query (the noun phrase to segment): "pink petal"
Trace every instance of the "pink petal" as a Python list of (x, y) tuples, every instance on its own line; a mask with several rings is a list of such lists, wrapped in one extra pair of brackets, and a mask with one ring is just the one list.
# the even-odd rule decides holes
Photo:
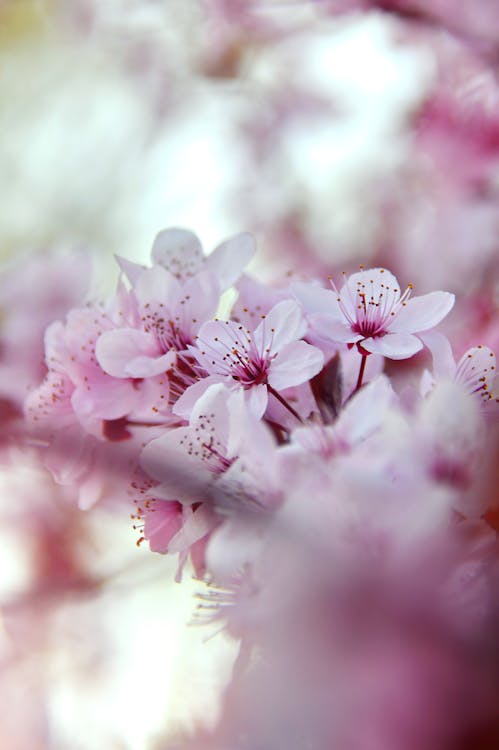
[(110, 375), (120, 378), (133, 377), (128, 369), (128, 365), (139, 356), (154, 358), (161, 356), (161, 352), (153, 335), (139, 330), (127, 328), (104, 332), (98, 339), (96, 343), (96, 357), (99, 364), (104, 371)]
[(159, 232), (154, 241), (151, 253), (153, 262), (161, 266), (176, 277), (182, 280), (190, 277), (199, 271), (203, 262), (203, 253), (201, 243), (195, 234), (188, 230), (177, 228), (170, 228)]
[(349, 276), (347, 281), (340, 290), (340, 295), (344, 303), (355, 298), (360, 284), (365, 285), (365, 290), (369, 297), (372, 295), (376, 300), (382, 293), (385, 297), (387, 288), (391, 291), (398, 290), (394, 295), (398, 298), (400, 295), (400, 287), (397, 279), (392, 273), (385, 269), (381, 268), (373, 268), (357, 272)]
[(236, 348), (242, 350), (247, 338), (245, 332), (239, 324), (232, 321), (208, 321), (199, 330), (197, 342), (197, 349), (193, 347), (191, 352), (202, 366), (209, 372), (224, 376), (230, 373), (230, 363), (226, 362), (227, 353)]
[(169, 370), (175, 362), (177, 356), (175, 351), (171, 350), (159, 357), (138, 356), (131, 360), (125, 367), (125, 371), (130, 378), (147, 378), (162, 374)]
[(165, 554), (168, 550), (168, 546), (171, 540), (180, 529), (182, 524), (182, 507), (177, 501), (157, 500), (150, 504), (150, 507), (146, 510), (144, 518), (144, 537), (148, 540), (151, 551)]
[(324, 341), (338, 343), (355, 343), (363, 338), (361, 334), (356, 334), (348, 323), (328, 315), (318, 314), (310, 314), (308, 318), (309, 325), (314, 334)]
[(186, 282), (179, 290), (178, 294), (171, 306), (172, 316), (176, 321), (184, 335), (192, 340), (202, 324), (214, 317), (218, 308), (220, 297), (220, 286), (216, 277), (210, 272), (204, 271), (197, 274)]
[(145, 270), (145, 266), (135, 263), (121, 256), (115, 255), (115, 258), (122, 272), (127, 278), (131, 285), (134, 286), (141, 274)]
[(220, 520), (211, 509), (205, 505), (202, 505), (193, 512), (189, 509), (184, 509), (184, 515), (185, 521), (183, 526), (177, 534), (172, 538), (167, 551), (171, 553), (177, 552), (181, 552), (189, 547), (216, 527)]
[(267, 388), (264, 384), (254, 386), (245, 391), (244, 394), (246, 401), (251, 412), (259, 419), (263, 416), (266, 410), (268, 402), (268, 393)]
[(382, 421), (389, 408), (395, 400), (395, 394), (388, 377), (381, 375), (361, 389), (346, 405), (334, 426), (335, 433), (344, 437), (349, 444), (353, 445), (365, 439), (381, 426)]
[(256, 347), (259, 352), (263, 352), (269, 348), (271, 354), (277, 352), (289, 343), (301, 338), (305, 334), (307, 326), (301, 308), (295, 300), (285, 300), (276, 304), (262, 320), (256, 329), (253, 336)]
[(161, 303), (168, 307), (170, 306), (172, 300), (178, 296), (181, 287), (179, 282), (176, 277), (160, 266), (156, 266), (147, 269), (140, 275), (135, 285), (135, 291), (137, 298), (142, 305), (154, 302)]
[(256, 250), (256, 243), (254, 237), (248, 233), (242, 233), (230, 238), (215, 248), (211, 254), (206, 258), (205, 265), (217, 278), (220, 284), (221, 289), (224, 290), (233, 285), (254, 255)]
[(486, 396), (487, 392), (490, 393), (492, 384), (496, 376), (496, 358), (492, 350), (485, 346), (477, 346), (470, 349), (465, 352), (458, 362), (454, 379), (456, 383), (463, 385), (469, 393), (481, 392)]
[(211, 385), (224, 382), (224, 379), (218, 376), (214, 375), (202, 379), (187, 388), (174, 405), (172, 409), (173, 413), (184, 418), (189, 418), (193, 408), (198, 400)]
[(150, 496), (166, 499), (175, 499), (189, 504), (206, 499), (206, 491), (212, 479), (212, 474), (199, 456), (193, 451), (189, 452), (189, 446), (192, 441), (192, 430), (188, 427), (181, 427), (172, 430), (147, 444), (141, 454), (140, 463), (145, 472), (151, 477), (161, 483), (159, 487), (154, 487), (150, 492)]
[(334, 291), (326, 289), (312, 283), (296, 282), (291, 285), (291, 290), (293, 294), (303, 307), (306, 313), (327, 315), (338, 319), (342, 318), (340, 310), (337, 301), (337, 295)]
[(394, 333), (398, 332), (413, 333), (426, 330), (435, 326), (449, 313), (454, 304), (455, 298), (453, 294), (441, 291), (436, 291), (422, 296), (411, 299), (399, 311), (390, 323), (388, 327), (389, 331)]
[(362, 341), (362, 347), (369, 352), (382, 355), (391, 359), (397, 360), (411, 357), (423, 347), (422, 342), (416, 337), (410, 334), (404, 333), (389, 333), (385, 335), (375, 338), (369, 338)]
[(289, 344), (279, 353), (271, 363), (268, 375), (268, 383), (277, 390), (281, 390), (304, 383), (315, 375), (322, 369), (324, 361), (323, 353), (317, 348), (302, 341), (297, 341)]
[[(223, 452), (226, 452), (229, 435), (229, 411), (228, 402), (233, 393), (223, 383), (217, 383), (211, 385), (197, 401), (192, 410), (190, 420), (190, 427), (195, 430), (198, 437), (204, 439), (207, 443), (216, 435), (216, 441)], [(208, 419), (205, 415), (210, 415)]]
[(440, 379), (444, 378), (448, 379), (452, 379), (455, 373), (456, 367), (450, 343), (446, 337), (438, 331), (431, 330), (418, 336), (426, 347), (430, 350), (433, 360), (433, 374), (435, 378)]
[(76, 388), (71, 397), (71, 404), (78, 417), (86, 419), (91, 418), (112, 420), (121, 418), (132, 412), (138, 405), (142, 398), (141, 394), (135, 389), (130, 381), (124, 380), (114, 380), (107, 378), (101, 382), (96, 382), (89, 384), (84, 384)]

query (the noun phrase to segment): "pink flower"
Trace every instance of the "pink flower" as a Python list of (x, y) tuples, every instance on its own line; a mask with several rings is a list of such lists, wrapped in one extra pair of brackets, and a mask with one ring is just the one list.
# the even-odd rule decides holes
[(311, 330), (325, 341), (356, 345), (362, 354), (379, 354), (392, 359), (404, 359), (410, 357), (422, 348), (423, 344), (416, 334), (434, 327), (442, 320), (453, 307), (455, 295), (439, 291), (411, 299), (412, 284), (402, 294), (397, 279), (388, 271), (382, 268), (373, 268), (355, 273), (348, 277), (339, 291), (332, 281), (333, 291), (326, 290), (307, 284), (295, 284), (293, 290), (307, 312)]
[(274, 395), (281, 390), (304, 383), (320, 371), (323, 364), (323, 356), (319, 349), (300, 340), (305, 333), (306, 325), (299, 307), (293, 300), (285, 300), (275, 305), (253, 331), (234, 321), (211, 321), (204, 324), (200, 330), (197, 339), (197, 347), (191, 347), (190, 352), (209, 376), (190, 387), (176, 404), (175, 412), (182, 415), (189, 413), (197, 398), (213, 383), (224, 383), (229, 389), (242, 388), (253, 411), (259, 417), (266, 412), (269, 391)]
[(397, 398), (386, 375), (382, 375), (368, 384), (347, 402), (335, 422), (331, 425), (319, 425), (315, 424), (297, 427), (292, 433), (290, 442), (281, 452), (292, 460), (298, 453), (317, 454), (327, 461), (339, 455), (351, 452), (357, 445), (361, 445), (380, 429), (388, 411)]
[(102, 335), (97, 343), (96, 352), (97, 360), (105, 372), (117, 378), (139, 378), (156, 376), (174, 367), (174, 382), (179, 392), (193, 382), (194, 376), (184, 352), (194, 341), (200, 326), (216, 313), (221, 293), (236, 280), (254, 252), (254, 239), (248, 234), (240, 234), (219, 245), (208, 257), (204, 257), (199, 239), (187, 230), (172, 228), (158, 233), (152, 248), (153, 268), (145, 268), (124, 259), (119, 259), (120, 266), (132, 285), (128, 314), (123, 317), (121, 326)]
[(231, 424), (231, 400), (235, 396), (222, 385), (218, 384), (211, 387), (198, 399), (192, 411), (189, 425), (173, 429), (148, 443), (142, 451), (141, 466), (148, 476), (161, 483), (152, 489), (152, 496), (162, 499), (174, 499), (188, 505), (205, 501), (210, 493), (210, 486), (231, 464), (234, 457), (232, 446), (239, 426)]
[(494, 383), (497, 379), (496, 357), (493, 351), (488, 347), (483, 345), (472, 347), (465, 352), (456, 364), (450, 344), (446, 337), (436, 331), (424, 336), (425, 343), (431, 351), (433, 356), (433, 377), (427, 370), (423, 374), (421, 385), (421, 390), (424, 396), (433, 389), (436, 383), (445, 380), (451, 381), (460, 386), (467, 393), (480, 401), (483, 410), (490, 414), (498, 412), (499, 397), (495, 392)]

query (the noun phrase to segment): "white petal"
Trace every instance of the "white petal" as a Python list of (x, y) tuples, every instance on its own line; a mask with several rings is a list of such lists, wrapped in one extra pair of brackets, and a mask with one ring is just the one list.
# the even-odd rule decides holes
[(254, 255), (256, 250), (256, 243), (254, 237), (248, 233), (240, 233), (217, 246), (209, 256), (205, 259), (205, 267), (215, 275), (219, 281), (222, 291), (234, 284)]
[(342, 318), (340, 310), (338, 306), (336, 292), (330, 289), (325, 289), (313, 283), (296, 282), (291, 285), (291, 291), (303, 307), (306, 313), (324, 314), (338, 319)]
[(328, 315), (318, 314), (311, 314), (308, 318), (309, 325), (314, 334), (318, 336), (322, 341), (337, 343), (355, 343), (363, 338), (361, 334), (355, 333), (345, 319), (343, 321)]
[(203, 323), (213, 318), (217, 312), (220, 296), (220, 286), (218, 281), (212, 273), (204, 271), (197, 274), (180, 287), (176, 298), (172, 300), (171, 313), (185, 337), (193, 339)]
[(299, 385), (307, 381), (315, 375), (322, 369), (324, 361), (323, 353), (317, 348), (302, 341), (297, 341), (289, 344), (281, 351), (271, 363), (268, 375), (268, 383), (277, 390), (282, 390), (286, 388)]
[(408, 300), (405, 306), (400, 309), (389, 324), (388, 328), (390, 332), (396, 332), (415, 333), (420, 331), (424, 331), (437, 325), (450, 311), (454, 304), (455, 298), (453, 294), (441, 291), (436, 291), (425, 295)]
[(369, 338), (362, 341), (362, 347), (369, 352), (382, 355), (388, 358), (396, 360), (408, 358), (423, 348), (422, 342), (416, 337), (407, 333), (389, 333), (383, 336), (375, 338)]
[(227, 357), (235, 348), (243, 354), (248, 347), (248, 336), (241, 325), (232, 321), (207, 321), (199, 331), (197, 341), (197, 348), (193, 347), (190, 351), (200, 364), (209, 372), (224, 376), (230, 374), (234, 356)]
[(190, 418), (190, 427), (196, 430), (198, 437), (208, 443), (211, 439), (215, 440), (219, 451), (226, 455), (229, 436), (229, 412), (228, 401), (233, 393), (223, 383), (217, 383), (211, 385), (197, 401), (192, 410)]
[(138, 264), (118, 255), (115, 255), (115, 258), (121, 270), (125, 275), (129, 281), (132, 286), (134, 286), (142, 272), (145, 270), (145, 266)]
[(198, 400), (212, 384), (223, 382), (223, 379), (217, 376), (209, 376), (200, 380), (188, 387), (176, 402), (172, 409), (173, 413), (184, 418), (188, 419), (195, 405)]
[(258, 418), (262, 418), (267, 408), (268, 400), (268, 394), (267, 387), (262, 384), (247, 389), (244, 393), (248, 407), (253, 414)]
[(397, 279), (392, 273), (385, 269), (381, 268), (373, 268), (360, 271), (350, 275), (340, 291), (342, 297), (347, 297), (349, 292), (354, 296), (356, 296), (359, 285), (365, 285), (366, 291), (369, 295), (373, 292), (373, 296), (378, 297), (380, 293), (385, 294), (386, 289), (400, 295), (400, 287)]
[(195, 234), (188, 230), (177, 228), (170, 228), (159, 232), (154, 241), (151, 253), (153, 262), (163, 267), (177, 278), (184, 280), (192, 276), (201, 270), (204, 258), (201, 243)]
[(277, 352), (289, 343), (298, 340), (305, 334), (307, 326), (300, 305), (294, 300), (285, 300), (276, 304), (261, 321), (254, 333), (254, 340), (258, 351), (262, 353), (268, 349), (270, 354)]
[(353, 445), (365, 439), (381, 425), (383, 418), (391, 405), (395, 400), (395, 394), (387, 376), (381, 375), (363, 388), (349, 400), (334, 426), (334, 433), (345, 436), (349, 444)]
[(188, 514), (184, 525), (176, 535), (172, 539), (168, 547), (168, 553), (181, 552), (188, 548), (211, 531), (218, 524), (219, 519), (210, 508), (204, 504), (193, 512)]
[(453, 379), (456, 369), (456, 367), (450, 343), (446, 337), (438, 331), (431, 330), (418, 336), (426, 347), (430, 350), (433, 360), (433, 374), (436, 379)]
[(181, 287), (179, 281), (170, 273), (161, 266), (156, 266), (142, 271), (135, 284), (135, 292), (138, 300), (144, 305), (153, 302), (163, 303), (167, 308), (177, 298)]

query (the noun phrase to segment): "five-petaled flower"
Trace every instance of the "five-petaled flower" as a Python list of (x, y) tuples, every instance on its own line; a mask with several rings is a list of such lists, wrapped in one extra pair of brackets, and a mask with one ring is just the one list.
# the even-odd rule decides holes
[(175, 406), (174, 412), (182, 415), (189, 413), (198, 397), (213, 383), (223, 383), (231, 389), (243, 388), (252, 412), (260, 417), (266, 412), (269, 391), (275, 396), (279, 391), (304, 383), (318, 373), (323, 365), (323, 354), (319, 349), (301, 340), (306, 330), (306, 324), (299, 306), (294, 300), (285, 300), (275, 305), (267, 315), (262, 315), (261, 321), (254, 331), (235, 321), (209, 321), (202, 326), (197, 337), (197, 346), (188, 349), (207, 376), (186, 390)]
[(454, 303), (454, 295), (447, 292), (437, 291), (411, 299), (412, 287), (411, 283), (402, 294), (395, 276), (382, 267), (360, 271), (349, 276), (339, 291), (332, 280), (332, 291), (301, 283), (294, 285), (293, 290), (305, 309), (311, 330), (316, 337), (328, 343), (356, 345), (362, 354), (379, 354), (392, 359), (404, 359), (410, 357), (422, 348), (423, 344), (417, 334), (434, 327), (448, 314)]

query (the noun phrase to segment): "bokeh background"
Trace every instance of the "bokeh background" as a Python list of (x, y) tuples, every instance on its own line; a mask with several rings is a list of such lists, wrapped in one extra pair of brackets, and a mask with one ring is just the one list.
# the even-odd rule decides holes
[[(479, 102), (482, 123), (493, 129), (498, 103), (493, 66), (476, 50), (440, 27), (410, 26), (394, 15), (377, 11), (337, 13), (341, 3), (286, 0), (4, 0), (0, 1), (0, 256), (5, 265), (1, 308), (3, 336), (7, 342), (12, 309), (53, 309), (56, 296), (60, 317), (77, 297), (98, 301), (114, 288), (117, 277), (114, 253), (145, 263), (156, 232), (168, 226), (186, 226), (200, 235), (207, 252), (227, 236), (246, 229), (256, 235), (259, 251), (252, 270), (262, 278), (277, 281), (290, 275), (320, 275), (359, 263), (390, 262), (405, 284), (414, 280), (421, 292), (441, 287), (465, 294), (463, 304), (480, 290), (483, 342), (497, 346), (497, 332), (489, 327), (491, 299), (497, 300), (497, 278), (489, 273), (497, 264), (497, 143), (492, 137), (477, 151), (473, 117), (461, 117), (462, 109)], [(214, 723), (238, 647), (212, 626), (192, 624), (199, 584), (186, 572), (182, 587), (172, 583), (177, 563), (137, 545), (126, 502), (119, 510), (78, 511), (68, 491), (57, 487), (28, 452), (7, 441), (2, 457), (0, 552), (0, 748), (7, 750), (151, 750), (160, 739)], [(0, 380), (3, 410), (20, 402), (24, 388), (8, 368)], [(438, 102), (452, 102), (455, 140), (438, 128)], [(23, 352), (42, 340), (45, 317), (40, 313), (35, 327), (27, 315)], [(53, 283), (46, 299), (38, 287), (39, 275), (49, 269)], [(81, 267), (67, 266), (66, 254), (76, 252)]]

